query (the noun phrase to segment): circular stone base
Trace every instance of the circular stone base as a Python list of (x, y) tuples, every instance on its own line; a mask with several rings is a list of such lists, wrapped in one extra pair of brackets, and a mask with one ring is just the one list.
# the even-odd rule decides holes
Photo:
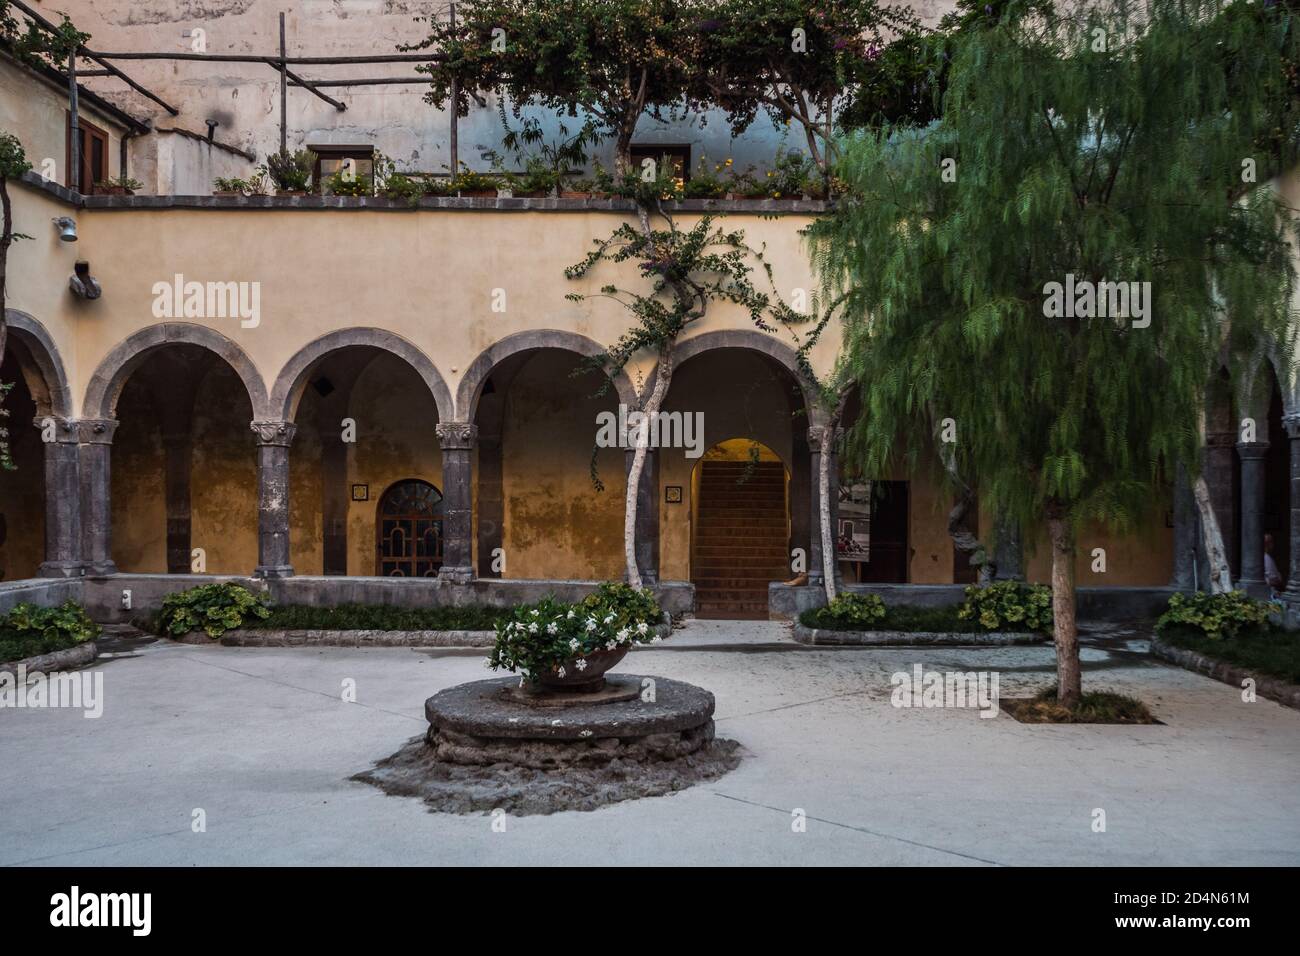
[(539, 690), (527, 685), (523, 686), (516, 684), (502, 688), (499, 692), (503, 698), (512, 702), (534, 707), (566, 708), (578, 704), (602, 704), (626, 701), (639, 697), (642, 691), (639, 682), (630, 678), (610, 678), (601, 680), (601, 686), (594, 690)]
[(400, 751), (352, 779), (376, 785), (390, 794), (420, 796), (434, 810), (463, 813), (501, 809), (514, 814), (544, 814), (564, 810), (591, 810), (613, 802), (668, 793), (723, 775), (739, 764), (736, 742), (714, 739), (713, 694), (692, 685), (662, 678), (621, 675), (609, 679), (607, 690), (618, 690), (617, 699), (596, 702), (593, 694), (572, 695), (581, 701), (564, 707), (538, 707), (534, 701), (516, 699), (518, 677), (480, 681), (449, 688), (428, 699), (425, 710), (431, 724), (425, 737), (412, 739)]

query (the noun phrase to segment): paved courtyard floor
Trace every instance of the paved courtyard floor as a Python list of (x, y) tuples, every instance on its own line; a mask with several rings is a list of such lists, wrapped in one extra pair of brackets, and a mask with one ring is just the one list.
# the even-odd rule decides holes
[[(897, 709), (890, 705), (890, 674), (921, 664), (932, 671), (999, 671), (1001, 696), (1024, 696), (1054, 680), (1052, 648), (825, 649), (797, 646), (781, 623), (698, 621), (678, 630), (669, 642), (630, 654), (620, 670), (697, 682), (717, 695), (717, 732), (744, 745), (741, 768), (718, 780), (671, 796), (618, 804), (595, 812), (509, 818), (499, 833), (488, 816), (446, 816), (348, 779), (425, 729), (423, 701), (441, 687), (489, 676), (482, 651), (233, 648), (141, 641), (111, 642), (93, 669), (104, 674), (105, 713), (95, 720), (69, 709), (0, 710), (0, 860), (5, 865), (488, 864), (683, 864), (1148, 865), (1300, 864), (1300, 713), (1266, 700), (1243, 704), (1239, 690), (1149, 659), (1141, 635), (1117, 630), (1090, 636), (1085, 645), (1085, 685), (1130, 693), (1148, 702), (1163, 726), (1033, 726), (967, 709)], [(1105, 811), (1105, 833), (1092, 830), (1097, 809)], [(794, 810), (806, 813), (806, 830), (792, 828)], [(355, 682), (356, 703), (342, 700), (347, 682)], [(207, 830), (192, 832), (199, 809)]]

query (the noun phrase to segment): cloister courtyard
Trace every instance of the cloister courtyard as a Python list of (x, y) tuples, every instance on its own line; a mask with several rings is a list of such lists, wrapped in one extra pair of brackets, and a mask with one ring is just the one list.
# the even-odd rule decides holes
[[(740, 742), (739, 769), (677, 794), (619, 803), (591, 812), (512, 816), (430, 813), (418, 799), (391, 796), (349, 779), (425, 729), (424, 700), (440, 688), (488, 676), (481, 649), (250, 648), (188, 645), (127, 635), (101, 638), (104, 714), (96, 720), (70, 709), (14, 710), (0, 724), (0, 747), (11, 769), (0, 778), (0, 862), (6, 865), (503, 864), (1206, 865), (1294, 865), (1300, 862), (1300, 713), (1267, 700), (1243, 703), (1238, 689), (1154, 660), (1146, 654), (1146, 631), (1110, 625), (1084, 632), (1084, 686), (1117, 690), (1147, 701), (1161, 725), (1022, 725), (1005, 714), (985, 720), (975, 708), (901, 709), (890, 706), (890, 674), (913, 669), (997, 671), (1003, 698), (1025, 695), (1053, 680), (1051, 644), (1014, 648), (817, 648), (796, 644), (781, 622), (690, 621), (663, 643), (633, 652), (621, 670), (691, 681), (714, 691), (717, 734)], [(355, 681), (356, 702), (342, 699), (346, 681)], [(1105, 832), (1093, 832), (1098, 809), (1105, 811)]]

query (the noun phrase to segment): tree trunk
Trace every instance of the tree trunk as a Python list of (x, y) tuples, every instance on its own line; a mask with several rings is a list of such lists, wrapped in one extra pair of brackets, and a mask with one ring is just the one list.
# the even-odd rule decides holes
[(1073, 530), (1061, 510), (1056, 509), (1050, 512), (1047, 521), (1052, 550), (1052, 591), (1055, 647), (1057, 660), (1058, 702), (1064, 707), (1073, 708), (1081, 699), (1081, 674), (1076, 615), (1075, 574), (1075, 544)]
[(834, 440), (835, 423), (828, 423), (822, 427), (821, 450), (820, 454), (818, 482), (819, 493), (819, 518), (824, 586), (825, 593), (828, 604), (834, 601), (837, 595), (835, 571), (836, 541), (831, 527), (830, 508), (830, 464), (831, 458), (830, 449)]
[(1214, 512), (1207, 483), (1203, 475), (1197, 477), (1192, 487), (1194, 499), (1199, 513), (1203, 542), (1209, 567), (1209, 589), (1212, 594), (1226, 593), (1232, 590), (1231, 574), (1221, 530)]
[(658, 414), (668, 390), (673, 372), (675, 340), (669, 340), (660, 349), (655, 383), (650, 395), (641, 409), (644, 414), (643, 429), (637, 436), (632, 464), (627, 477), (627, 488), (625, 503), (624, 549), (628, 582), (633, 588), (641, 589), (643, 585), (636, 554), (636, 529), (639, 486), (647, 452), (648, 425), (652, 417)]

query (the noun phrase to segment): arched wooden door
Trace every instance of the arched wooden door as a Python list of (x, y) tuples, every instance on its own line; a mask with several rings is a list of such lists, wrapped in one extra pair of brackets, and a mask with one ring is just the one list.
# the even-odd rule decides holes
[(406, 479), (393, 484), (382, 494), (377, 511), (377, 574), (382, 576), (435, 577), (443, 562), (443, 534), (442, 495), (431, 483), (417, 479)]

